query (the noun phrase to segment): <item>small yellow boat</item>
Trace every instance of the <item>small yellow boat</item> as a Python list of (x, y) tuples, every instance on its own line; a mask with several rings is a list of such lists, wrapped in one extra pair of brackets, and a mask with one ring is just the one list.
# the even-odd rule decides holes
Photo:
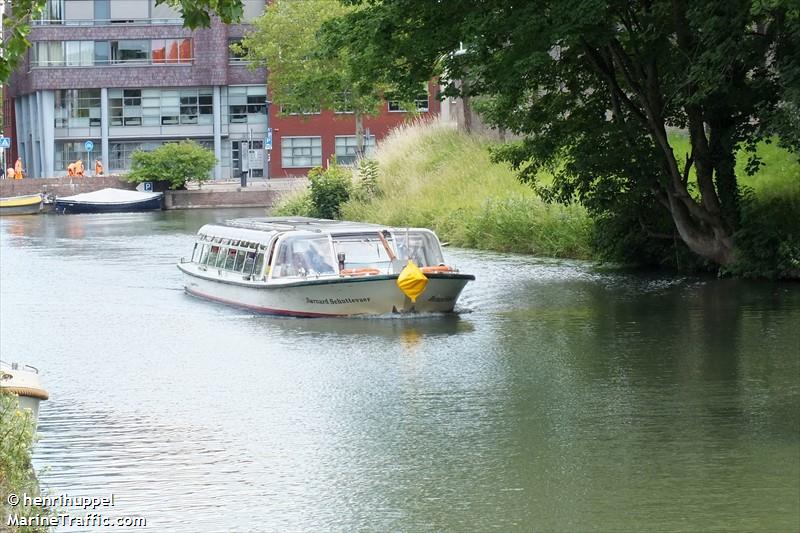
[(0, 216), (11, 215), (20, 215), (37, 214), (41, 212), (43, 208), (43, 196), (40, 192), (39, 194), (20, 196), (0, 198)]

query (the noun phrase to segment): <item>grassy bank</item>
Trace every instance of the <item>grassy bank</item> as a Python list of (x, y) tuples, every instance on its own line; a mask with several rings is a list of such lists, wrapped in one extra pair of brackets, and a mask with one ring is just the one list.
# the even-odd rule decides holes
[[(527, 185), (521, 184), (508, 166), (490, 162), (487, 139), (466, 135), (438, 122), (407, 125), (397, 129), (381, 143), (375, 155), (378, 165), (377, 194), (359, 194), (356, 181), (355, 192), (341, 207), (340, 218), (401, 226), (419, 226), (433, 228), (443, 240), (462, 247), (524, 253), (550, 257), (591, 259), (610, 255), (591, 249), (604, 241), (597, 238), (604, 230), (591, 219), (584, 208), (578, 205), (563, 206), (544, 204)], [(744, 153), (737, 158), (737, 171), (742, 189), (742, 228), (735, 237), (740, 249), (740, 262), (731, 273), (753, 277), (794, 277), (800, 270), (800, 165), (795, 157), (775, 144), (761, 143), (757, 152), (763, 164), (757, 173), (749, 177), (745, 171), (747, 158)], [(307, 196), (293, 198), (279, 210), (280, 214), (314, 214)], [(649, 263), (676, 266), (672, 259), (678, 256), (671, 240), (654, 258), (648, 259)], [(674, 133), (670, 138), (679, 161), (689, 149), (688, 138)], [(619, 243), (634, 258), (647, 257), (646, 253), (637, 253), (636, 243)], [(637, 237), (648, 246), (646, 236)]]
[(571, 206), (547, 205), (534, 194), (530, 187), (519, 182), (509, 167), (490, 162), (485, 139), (465, 135), (437, 122), (404, 126), (397, 129), (383, 141), (376, 154), (379, 170), (378, 187), (380, 194), (370, 199), (352, 199), (342, 206), (342, 218), (376, 222), (399, 226), (419, 226), (433, 228), (442, 239), (457, 246), (534, 254), (544, 256), (568, 258), (591, 258), (590, 242), (591, 222), (583, 208), (576, 205)]

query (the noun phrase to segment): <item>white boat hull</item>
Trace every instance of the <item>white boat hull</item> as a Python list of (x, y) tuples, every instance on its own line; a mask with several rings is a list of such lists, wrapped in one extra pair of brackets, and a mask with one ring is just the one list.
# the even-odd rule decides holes
[(464, 286), (475, 277), (470, 275), (458, 274), (431, 274), (424, 292), (413, 303), (396, 285), (397, 275), (379, 275), (349, 278), (333, 277), (308, 278), (303, 280), (279, 283), (243, 280), (240, 275), (216, 270), (203, 271), (194, 262), (177, 265), (185, 275), (185, 291), (192, 295), (262, 313), (305, 317), (375, 315), (402, 312), (451, 312)]

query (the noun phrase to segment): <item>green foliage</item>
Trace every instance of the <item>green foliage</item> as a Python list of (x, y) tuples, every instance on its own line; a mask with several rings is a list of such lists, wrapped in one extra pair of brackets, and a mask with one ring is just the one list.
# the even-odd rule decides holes
[[(2, 498), (0, 502), (0, 513), (5, 527), (9, 514), (15, 512), (23, 516), (48, 515), (49, 511), (43, 508), (19, 507), (11, 508), (6, 500), (6, 496), (10, 494), (21, 495), (25, 493), (36, 496), (39, 492), (31, 460), (32, 447), (35, 439), (34, 424), (30, 411), (19, 409), (17, 396), (0, 390), (0, 494)], [(29, 533), (46, 532), (47, 528), (43, 527), (25, 526), (9, 530)]]
[(273, 212), (273, 216), (296, 216), (315, 217), (315, 209), (311, 199), (310, 191), (302, 190), (283, 196)]
[(216, 162), (213, 152), (203, 147), (193, 140), (186, 140), (178, 143), (167, 143), (150, 152), (140, 151), (133, 152), (132, 159), (131, 172), (124, 178), (128, 181), (138, 183), (149, 181), (163, 181), (168, 182), (171, 189), (177, 189), (183, 187), (188, 180), (204, 181), (209, 179), (209, 175)]
[(378, 177), (378, 163), (373, 159), (362, 158), (359, 161), (357, 172), (357, 179), (353, 193), (353, 197), (363, 201), (373, 198), (379, 194)]
[(339, 218), (341, 205), (350, 198), (352, 186), (352, 175), (350, 170), (332, 162), (327, 169), (316, 167), (310, 170), (308, 175), (309, 181), (309, 195), (313, 211), (313, 216), (321, 218), (332, 219)]
[[(496, 150), (496, 161), (507, 161), (546, 201), (581, 202), (595, 217), (608, 218), (640, 206), (665, 212), (680, 229), (679, 236), (693, 252), (720, 265), (728, 265), (735, 257), (733, 235), (740, 221), (736, 152), (741, 146), (751, 149), (777, 130), (778, 119), (798, 110), (798, 2), (767, 2), (700, 0), (689, 2), (654, 1), (646, 2), (580, 0), (567, 4), (550, 0), (512, 0), (505, 2), (429, 2), (425, 0), (348, 1), (361, 7), (324, 26), (331, 42), (337, 40), (358, 57), (358, 77), (397, 84), (398, 90), (411, 96), (420, 82), (445, 75), (448, 94), (479, 98), (487, 122), (523, 137), (521, 142)], [(666, 134), (668, 128), (689, 129), (690, 158), (677, 160)], [(800, 151), (790, 128), (784, 125), (782, 142)], [(552, 177), (547, 183), (538, 180), (543, 173)], [(692, 173), (697, 177), (692, 184), (685, 177)]]
[(777, 279), (800, 279), (800, 194), (783, 196), (773, 195), (758, 196), (750, 189), (746, 189), (742, 199), (742, 225), (736, 235), (738, 250), (737, 261), (726, 271), (737, 276)]

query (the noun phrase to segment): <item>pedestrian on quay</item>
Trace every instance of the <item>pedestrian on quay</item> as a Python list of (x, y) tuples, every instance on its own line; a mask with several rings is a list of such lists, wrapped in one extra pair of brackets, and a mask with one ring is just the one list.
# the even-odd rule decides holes
[(21, 158), (17, 158), (14, 169), (15, 173), (15, 179), (19, 180), (24, 178), (24, 172), (22, 163)]
[(15, 171), (13, 167), (8, 167), (8, 168), (6, 172), (6, 178), (10, 180), (11, 180), (15, 179)]
[(99, 159), (95, 159), (95, 176), (102, 176), (104, 171), (102, 163)]

